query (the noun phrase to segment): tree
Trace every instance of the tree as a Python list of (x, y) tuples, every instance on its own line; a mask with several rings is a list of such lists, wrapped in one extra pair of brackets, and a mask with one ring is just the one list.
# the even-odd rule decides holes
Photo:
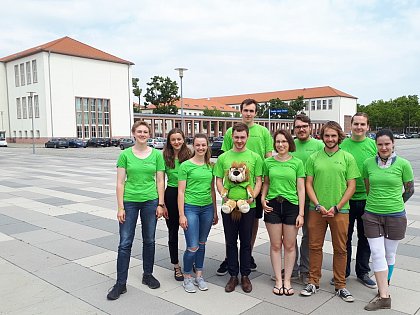
[(140, 101), (142, 90), (139, 86), (138, 84), (139, 80), (139, 78), (132, 78), (132, 85), (133, 89), (132, 91), (135, 96), (138, 97), (139, 101), (138, 102), (139, 106), (141, 106), (141, 101)]
[(144, 96), (146, 100), (145, 105), (153, 104), (156, 107), (153, 111), (153, 113), (162, 114), (178, 114), (178, 108), (173, 104), (181, 98), (178, 95), (178, 86), (176, 81), (172, 81), (169, 77), (154, 76), (147, 84), (146, 92)]
[(230, 117), (232, 116), (228, 113), (224, 113), (217, 109), (205, 109), (203, 110), (203, 114), (204, 116), (217, 117)]
[(289, 104), (289, 118), (294, 118), (297, 114), (302, 113), (305, 106), (304, 99), (304, 97), (303, 96), (299, 96), (294, 100), (292, 100)]

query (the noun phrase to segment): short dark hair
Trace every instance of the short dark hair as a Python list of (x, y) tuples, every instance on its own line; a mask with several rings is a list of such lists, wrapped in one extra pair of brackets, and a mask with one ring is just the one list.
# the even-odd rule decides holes
[(297, 120), (300, 120), (301, 121), (309, 124), (309, 127), (311, 127), (311, 119), (307, 116), (304, 114), (298, 114), (294, 119), (293, 125), (295, 128), (295, 124)]
[(353, 123), (354, 117), (358, 116), (365, 117), (367, 120), (367, 125), (369, 125), (369, 117), (367, 113), (363, 112), (357, 112), (356, 114), (352, 116), (351, 120), (351, 124)]
[(289, 131), (282, 129), (278, 129), (273, 135), (273, 146), (275, 151), (278, 152), (275, 145), (276, 143), (276, 138), (279, 134), (283, 135), (286, 139), (289, 145), (289, 152), (295, 152), (296, 150), (296, 146), (292, 136), (291, 135)]
[(391, 130), (387, 129), (383, 129), (379, 130), (376, 134), (376, 136), (375, 140), (377, 143), (378, 138), (382, 136), (388, 136), (394, 144), (394, 136)]
[(245, 101), (244, 99), (240, 105), (240, 111), (242, 111), (244, 106), (245, 105), (249, 105), (253, 104), (255, 105), (255, 109), (257, 113), (259, 105), (258, 102), (254, 99), (245, 99)]
[(339, 141), (338, 144), (340, 144), (346, 137), (346, 136), (341, 127), (337, 122), (333, 121), (327, 121), (322, 127), (320, 133), (320, 138), (323, 140), (325, 129), (327, 129), (327, 128), (335, 130), (338, 134)]
[(247, 136), (249, 136), (249, 128), (245, 123), (239, 122), (237, 123), (235, 123), (232, 128), (232, 136), (235, 131), (238, 132), (246, 131)]

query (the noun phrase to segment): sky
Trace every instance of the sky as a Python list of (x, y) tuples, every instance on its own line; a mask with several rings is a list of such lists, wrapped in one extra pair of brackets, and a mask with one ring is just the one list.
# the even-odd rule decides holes
[(70, 37), (134, 63), (132, 75), (140, 78), (140, 87), (145, 91), (147, 82), (155, 75), (168, 76), (179, 83), (178, 73), (173, 69), (180, 67), (188, 68), (183, 77), (183, 96), (197, 98), (307, 88), (328, 85), (357, 97), (360, 104), (368, 104), (374, 100), (396, 98), (402, 95), (420, 95), (420, 0), (236, 0), (142, 0), (136, 1), (120, 0), (116, 1), (98, 0), (0, 0), (1, 13), (0, 26), (0, 57), (6, 56), (66, 36)]

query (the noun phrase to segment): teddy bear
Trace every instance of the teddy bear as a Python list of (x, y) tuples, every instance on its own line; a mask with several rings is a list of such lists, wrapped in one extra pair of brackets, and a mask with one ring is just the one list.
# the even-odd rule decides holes
[(228, 197), (228, 199), (224, 204), (223, 202), (221, 209), (224, 213), (232, 215), (233, 220), (238, 221), (241, 217), (242, 213), (246, 213), (250, 210), (250, 206), (247, 201), (250, 198), (254, 198), (254, 193), (249, 181), (249, 170), (244, 162), (233, 162), (226, 175), (224, 180), (223, 189), (221, 193), (222, 198)]

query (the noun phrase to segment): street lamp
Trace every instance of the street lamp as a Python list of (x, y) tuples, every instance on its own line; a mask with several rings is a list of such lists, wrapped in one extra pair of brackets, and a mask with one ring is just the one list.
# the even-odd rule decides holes
[(30, 95), (31, 113), (32, 131), (32, 150), (34, 155), (35, 153), (35, 143), (34, 136), (35, 138), (34, 127), (34, 104), (33, 95), (37, 92), (26, 92)]
[(184, 71), (189, 70), (186, 68), (177, 68), (173, 69), (176, 70), (179, 72), (180, 82), (180, 88), (181, 106), (181, 128), (185, 134), (184, 125), (184, 119), (183, 102), (183, 77)]

